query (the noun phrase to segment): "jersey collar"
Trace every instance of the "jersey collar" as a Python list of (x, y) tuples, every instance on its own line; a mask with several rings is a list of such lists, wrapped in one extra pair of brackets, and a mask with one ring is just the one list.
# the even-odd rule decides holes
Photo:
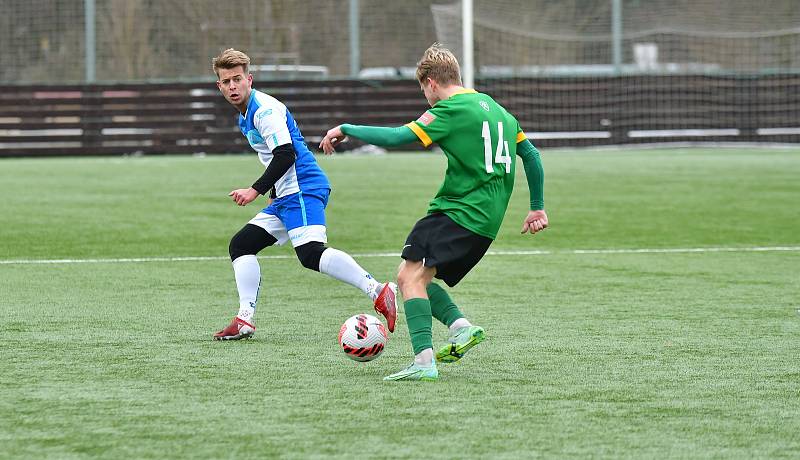
[(478, 93), (476, 90), (472, 89), (465, 88), (463, 89), (458, 91), (452, 94), (449, 98), (442, 100), (438, 101), (437, 104), (442, 101), (451, 99), (455, 96), (463, 94), (473, 94)]
[(451, 96), (451, 97), (456, 95), (465, 94), (471, 94), (476, 93), (478, 92), (474, 89), (471, 89), (465, 88), (463, 89), (458, 91)]
[(255, 89), (251, 87), (251, 90), (250, 95), (248, 100), (248, 104), (245, 115), (240, 113), (240, 115), (243, 119), (247, 119), (247, 118), (251, 113), (253, 109), (253, 102), (255, 98), (256, 91)]

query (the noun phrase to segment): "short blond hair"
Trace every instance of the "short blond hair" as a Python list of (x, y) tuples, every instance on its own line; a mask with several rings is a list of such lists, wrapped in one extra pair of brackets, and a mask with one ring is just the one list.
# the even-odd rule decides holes
[(212, 66), (216, 75), (219, 76), (218, 69), (231, 69), (241, 65), (246, 75), (248, 72), (248, 67), (251, 59), (244, 53), (229, 47), (212, 60)]
[(421, 84), (426, 78), (430, 78), (438, 83), (444, 85), (461, 85), (460, 65), (452, 52), (439, 43), (434, 43), (425, 51), (421, 60), (417, 63), (416, 78)]

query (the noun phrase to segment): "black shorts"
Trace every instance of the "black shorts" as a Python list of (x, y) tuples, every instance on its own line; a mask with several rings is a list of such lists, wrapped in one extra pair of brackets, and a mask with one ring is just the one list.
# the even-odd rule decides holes
[(422, 261), (425, 267), (436, 267), (437, 271), (435, 277), (444, 281), (448, 286), (453, 287), (476, 265), (487, 251), (493, 240), (472, 232), (457, 224), (449, 217), (442, 213), (434, 213), (428, 215), (417, 222), (411, 231), (402, 250), (401, 258), (412, 261)]

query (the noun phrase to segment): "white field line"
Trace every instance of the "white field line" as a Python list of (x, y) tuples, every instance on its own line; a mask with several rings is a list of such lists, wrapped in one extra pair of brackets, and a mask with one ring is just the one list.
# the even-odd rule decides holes
[[(532, 255), (555, 255), (616, 254), (649, 254), (672, 253), (709, 253), (732, 252), (800, 252), (800, 246), (768, 246), (766, 247), (716, 247), (694, 248), (652, 248), (630, 249), (585, 249), (563, 250), (508, 250), (488, 251), (487, 256)], [(121, 263), (208, 261), (229, 260), (224, 256), (187, 256), (185, 257), (152, 257), (130, 258), (62, 259), (12, 259), (0, 260), (0, 265), (45, 264), (43, 265), (66, 264)], [(377, 253), (359, 253), (351, 254), (354, 258), (389, 257), (399, 257), (400, 253), (392, 252), (381, 252)], [(258, 259), (294, 259), (295, 255), (272, 255), (270, 256), (259, 256)]]

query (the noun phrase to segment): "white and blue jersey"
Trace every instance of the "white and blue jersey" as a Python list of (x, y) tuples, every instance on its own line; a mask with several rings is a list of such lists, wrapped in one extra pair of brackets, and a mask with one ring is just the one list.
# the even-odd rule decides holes
[(239, 127), (251, 146), (258, 154), (259, 160), (267, 168), (273, 158), (272, 151), (278, 146), (291, 143), (296, 153), (295, 163), (275, 184), (275, 193), (278, 198), (298, 192), (330, 188), (330, 184), (324, 172), (319, 168), (313, 155), (308, 148), (296, 122), (284, 104), (273, 97), (254, 89), (252, 89), (246, 113), (239, 116)]
[(290, 240), (295, 247), (314, 241), (326, 243), (325, 209), (330, 191), (330, 183), (307, 146), (297, 124), (285, 105), (273, 97), (253, 89), (248, 104), (246, 115), (239, 117), (239, 127), (251, 146), (258, 154), (259, 159), (264, 166), (268, 167), (273, 157), (272, 151), (279, 146), (291, 143), (296, 155), (295, 162), (290, 168), (274, 185), (276, 197), (271, 204), (255, 216), (249, 223), (260, 226), (277, 239), (277, 243), (281, 245)]

